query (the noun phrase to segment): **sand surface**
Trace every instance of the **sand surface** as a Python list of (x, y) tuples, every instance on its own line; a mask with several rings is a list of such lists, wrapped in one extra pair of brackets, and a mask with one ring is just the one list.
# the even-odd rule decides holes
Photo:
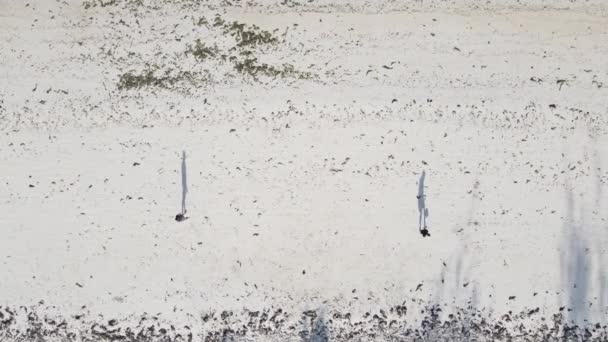
[[(468, 327), (483, 317), (513, 331), (482, 335), (488, 340), (506, 340), (519, 324), (533, 331), (560, 318), (552, 338), (565, 333), (567, 325), (592, 326), (589, 338), (605, 339), (608, 310), (608, 10), (602, 1), (455, 2), (239, 1), (0, 1), (0, 339), (17, 340), (36, 330), (48, 340), (116, 340), (150, 324), (156, 327), (150, 339), (231, 341), (289, 341), (406, 340), (415, 336), (436, 341), (427, 319), (450, 321), (449, 313), (459, 313), (458, 322)], [(182, 151), (186, 151), (187, 221), (175, 222), (182, 200)], [(423, 192), (430, 238), (419, 233), (419, 198)]]

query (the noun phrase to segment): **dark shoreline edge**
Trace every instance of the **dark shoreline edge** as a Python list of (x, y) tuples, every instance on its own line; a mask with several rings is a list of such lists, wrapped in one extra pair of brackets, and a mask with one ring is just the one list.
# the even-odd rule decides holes
[(301, 312), (290, 312), (280, 308), (267, 308), (259, 310), (223, 311), (203, 312), (196, 315), (187, 315), (191, 326), (183, 322), (166, 320), (160, 315), (144, 314), (140, 316), (108, 319), (100, 315), (89, 312), (68, 317), (52, 314), (40, 306), (0, 307), (0, 341), (160, 341), (164, 342), (191, 341), (311, 341), (318, 342), (341, 341), (590, 341), (608, 341), (608, 329), (606, 323), (588, 322), (581, 326), (568, 321), (568, 309), (563, 308), (557, 313), (546, 315), (537, 308), (518, 313), (509, 312), (502, 315), (489, 315), (486, 311), (473, 308), (455, 309), (453, 314), (444, 314), (439, 306), (428, 306), (419, 313), (415, 324), (406, 305), (402, 304), (366, 313), (359, 317), (335, 309), (323, 308)]

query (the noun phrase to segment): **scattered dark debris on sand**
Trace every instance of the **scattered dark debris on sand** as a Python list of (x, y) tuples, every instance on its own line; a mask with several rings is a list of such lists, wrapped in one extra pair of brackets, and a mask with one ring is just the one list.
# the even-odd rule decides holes
[(606, 325), (590, 322), (585, 326), (579, 326), (569, 323), (564, 312), (544, 316), (538, 307), (525, 310), (518, 314), (510, 311), (502, 315), (490, 316), (487, 311), (474, 308), (456, 309), (447, 314), (439, 305), (425, 307), (422, 311), (423, 316), (415, 323), (405, 303), (368, 312), (360, 318), (347, 311), (325, 308), (300, 312), (287, 312), (282, 308), (244, 309), (239, 311), (203, 312), (188, 317), (199, 317), (197, 322), (172, 322), (159, 315), (149, 315), (105, 318), (87, 311), (68, 317), (47, 313), (41, 304), (24, 310), (0, 306), (0, 341), (113, 341), (180, 342), (203, 341), (207, 342), (234, 341), (402, 341), (542, 341), (550, 342), (577, 341), (608, 341), (608, 329)]
[[(248, 81), (261, 82), (263, 78), (267, 80), (284, 79), (310, 80), (316, 77), (312, 72), (300, 70), (290, 63), (272, 63), (263, 61), (268, 56), (280, 49), (284, 50), (290, 48), (285, 34), (279, 34), (279, 29), (268, 31), (254, 25), (250, 25), (236, 21), (227, 21), (220, 14), (216, 14), (213, 20), (202, 17), (198, 19), (197, 26), (204, 26), (207, 31), (203, 39), (197, 38), (190, 44), (186, 44), (181, 52), (160, 57), (139, 57), (142, 61), (138, 67), (132, 63), (125, 65), (125, 60), (102, 55), (105, 59), (109, 58), (121, 72), (118, 76), (117, 88), (122, 91), (126, 90), (149, 89), (156, 88), (184, 92), (188, 89), (210, 86), (219, 82), (228, 82), (233, 79), (240, 79)], [(125, 6), (139, 8), (139, 4), (126, 1)], [(197, 62), (192, 64), (187, 61), (192, 58)], [(130, 56), (136, 56), (136, 52), (130, 52)]]
[(134, 71), (130, 71), (122, 74), (119, 76), (119, 80), (117, 86), (119, 90), (140, 89), (140, 88), (155, 87), (167, 89), (172, 89), (177, 83), (186, 81), (192, 83), (194, 82), (195, 74), (188, 71), (182, 71), (172, 76), (166, 69), (164, 72), (159, 71), (159, 67), (155, 67), (144, 70), (140, 73)]

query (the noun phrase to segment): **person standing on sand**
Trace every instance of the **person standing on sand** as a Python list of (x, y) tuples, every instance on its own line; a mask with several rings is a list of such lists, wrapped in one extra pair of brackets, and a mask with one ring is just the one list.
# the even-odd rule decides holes
[(429, 233), (427, 228), (426, 219), (428, 216), (428, 209), (425, 204), (424, 184), (425, 178), (425, 172), (424, 169), (418, 183), (418, 194), (417, 196), (419, 215), (419, 230), (423, 237), (430, 237), (430, 233)]

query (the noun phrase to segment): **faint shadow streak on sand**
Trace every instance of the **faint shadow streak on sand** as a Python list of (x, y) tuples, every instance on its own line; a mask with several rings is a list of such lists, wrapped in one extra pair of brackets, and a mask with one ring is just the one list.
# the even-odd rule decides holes
[[(445, 265), (441, 265), (440, 277), (436, 292), (430, 300), (433, 304), (449, 311), (457, 309), (459, 299), (460, 300), (468, 299), (467, 306), (471, 312), (475, 312), (479, 303), (479, 299), (481, 292), (471, 275), (471, 266), (475, 261), (468, 252), (467, 246), (469, 242), (468, 232), (465, 231), (460, 237), (459, 245), (450, 258)], [(472, 197), (463, 225), (468, 229), (473, 222), (475, 211), (475, 197)]]
[(303, 342), (329, 342), (331, 339), (331, 335), (325, 317), (325, 307), (321, 307), (314, 310), (306, 311), (302, 313), (302, 320), (301, 322), (303, 330), (300, 331), (300, 337)]
[(453, 278), (448, 281), (443, 282), (438, 285), (434, 298), (431, 298), (429, 310), (433, 319), (427, 327), (422, 327), (426, 335), (424, 340), (431, 341), (441, 341), (445, 340), (443, 329), (438, 329), (440, 324), (446, 320), (450, 320), (450, 315), (455, 315), (461, 319), (462, 328), (467, 328), (461, 332), (466, 335), (476, 322), (475, 316), (479, 311), (479, 297), (481, 292), (471, 278), (471, 261), (465, 247), (461, 246), (455, 253), (456, 257), (449, 260), (456, 260), (452, 263), (446, 263), (447, 267), (442, 265), (441, 278), (443, 281), (447, 277)]
[[(572, 185), (568, 182), (565, 196), (566, 212), (563, 222), (564, 237), (562, 243), (562, 250), (560, 256), (560, 269), (562, 276), (562, 286), (564, 293), (563, 300), (568, 306), (567, 319), (574, 324), (581, 325), (591, 324), (597, 313), (601, 317), (606, 317), (606, 302), (607, 280), (604, 260), (605, 256), (600, 245), (591, 243), (590, 239), (602, 241), (601, 237), (587, 235), (593, 231), (593, 222), (587, 219), (588, 210), (583, 203), (577, 203), (573, 193)], [(594, 212), (599, 214), (602, 202), (601, 185), (598, 173), (594, 183), (595, 187), (593, 202)], [(594, 164), (597, 170), (601, 161), (596, 149)], [(577, 206), (580, 213), (577, 221), (575, 214)], [(595, 144), (595, 138), (591, 140)]]
[[(562, 243), (562, 252), (560, 258), (560, 268), (562, 276), (562, 286), (568, 310), (567, 317), (570, 322), (578, 325), (589, 323), (590, 311), (589, 307), (591, 303), (589, 290), (593, 266), (589, 252), (588, 243), (585, 237), (585, 224), (584, 219), (581, 224), (577, 224), (574, 217), (575, 203), (571, 189), (568, 189), (566, 195), (566, 217), (564, 218), (563, 227), (567, 232)], [(586, 209), (582, 206), (581, 210)]]
[(326, 324), (323, 312), (321, 311), (319, 315), (316, 319), (313, 325), (310, 340), (310, 342), (330, 342), (330, 337), (329, 332)]
[[(608, 291), (608, 269), (606, 269), (606, 246), (601, 245), (600, 241), (595, 244), (595, 249), (597, 257), (597, 262), (599, 289), (598, 305), (600, 306), (601, 314), (608, 318), (608, 300), (606, 292)], [(603, 207), (603, 189), (601, 179), (601, 168), (603, 164), (602, 157), (601, 159), (602, 154), (598, 147), (597, 134), (590, 132), (591, 140), (593, 147), (593, 167), (595, 179), (594, 189), (595, 187), (594, 212), (599, 213), (606, 212), (606, 208)]]

